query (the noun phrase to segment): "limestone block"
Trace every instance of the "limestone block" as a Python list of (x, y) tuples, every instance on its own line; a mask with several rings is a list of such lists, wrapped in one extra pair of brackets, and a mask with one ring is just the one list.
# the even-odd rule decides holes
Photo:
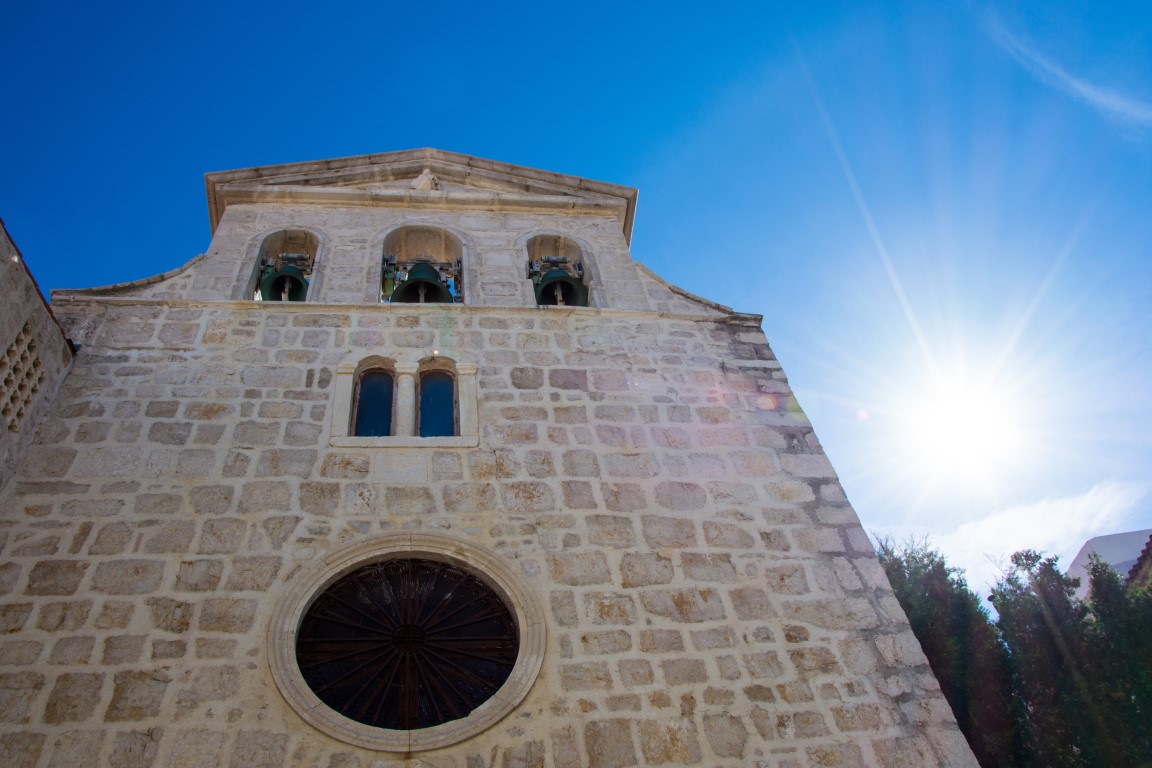
[(110, 757), (110, 763), (118, 768), (150, 768), (154, 761), (164, 733), (164, 728), (149, 728), (151, 729), (122, 732), (116, 736)]
[(105, 676), (103, 673), (64, 673), (57, 678), (47, 701), (44, 716), (44, 722), (52, 724), (83, 721), (90, 717), (98, 703)]
[(95, 757), (100, 755), (105, 736), (102, 731), (78, 731), (67, 731), (54, 740), (48, 768), (68, 768), (92, 764)]
[(287, 753), (288, 735), (265, 731), (250, 731), (242, 730), (237, 734), (229, 765), (230, 768), (279, 768), (283, 765)]
[[(37, 627), (43, 630), (51, 632), (60, 631), (74, 631), (82, 627), (87, 620), (92, 607), (92, 600), (78, 600), (67, 602), (54, 602), (41, 605), (37, 622)], [(0, 612), (0, 627), (3, 626), (4, 613)], [(32, 608), (29, 603), (28, 609)], [(19, 606), (10, 606), (16, 608)]]
[(701, 683), (706, 682), (708, 678), (707, 670), (703, 660), (695, 658), (666, 659), (659, 663), (663, 676), (666, 685), (671, 686)]
[(115, 665), (138, 662), (143, 650), (145, 637), (141, 635), (126, 635), (122, 636), (112, 636), (105, 638), (101, 663), (105, 665)]
[(631, 730), (631, 721), (626, 718), (587, 722), (584, 727), (584, 740), (589, 768), (624, 768), (637, 764), (637, 760)]
[(674, 577), (674, 570), (671, 558), (655, 553), (649, 553), (629, 552), (624, 555), (620, 566), (622, 585), (626, 588), (666, 584), (671, 583)]
[(97, 592), (109, 594), (147, 594), (155, 591), (159, 588), (164, 572), (164, 562), (159, 560), (130, 559), (125, 560), (105, 562), (98, 564), (93, 578), (92, 588)]
[(724, 607), (718, 593), (714, 590), (706, 588), (688, 588), (671, 590), (655, 590), (642, 593), (641, 600), (645, 609), (650, 613), (680, 622), (693, 623), (714, 620), (721, 620), (726, 618)]
[(588, 539), (590, 544), (620, 548), (630, 548), (634, 546), (636, 540), (631, 519), (626, 517), (603, 515), (590, 515), (585, 518), (588, 531)]
[(739, 578), (728, 554), (705, 554), (689, 552), (682, 552), (681, 557), (681, 564), (687, 577), (693, 581), (720, 582), (730, 582), (735, 581)]
[(735, 715), (724, 713), (710, 713), (704, 715), (702, 719), (705, 736), (713, 752), (720, 757), (744, 758), (745, 746), (749, 734), (743, 721)]
[(673, 518), (651, 515), (641, 517), (644, 538), (649, 545), (655, 548), (673, 548), (678, 549), (696, 546), (697, 540), (695, 524), (693, 520), (685, 518)]
[(176, 698), (176, 705), (183, 709), (190, 709), (208, 701), (224, 701), (236, 695), (242, 679), (239, 667), (232, 665), (222, 665), (198, 669), (192, 674), (189, 684), (179, 688)]
[(249, 630), (255, 618), (259, 604), (257, 600), (246, 598), (209, 598), (202, 603), (198, 627), (202, 630), (229, 633), (243, 633)]
[(201, 559), (203, 560), (185, 561), (180, 564), (177, 575), (175, 590), (183, 592), (202, 592), (215, 590), (220, 580), (223, 570), (223, 563), (219, 560)]
[(608, 624), (629, 625), (636, 623), (636, 610), (634, 598), (630, 595), (625, 594), (601, 592), (591, 592), (584, 595), (584, 613), (593, 624), (602, 625)]
[(175, 738), (171, 756), (168, 764), (168, 768), (220, 768), (222, 751), (225, 740), (225, 733), (202, 729), (189, 729), (178, 733)]
[(644, 491), (639, 485), (631, 483), (601, 483), (600, 487), (608, 510), (615, 512), (631, 512), (648, 508), (648, 503)]
[(647, 654), (684, 651), (684, 643), (680, 631), (668, 629), (660, 630), (645, 630), (640, 633), (640, 649)]
[(182, 633), (188, 630), (194, 610), (194, 605), (189, 602), (185, 602), (163, 597), (152, 597), (145, 601), (150, 610), (152, 623), (155, 628), (165, 632)]
[(0, 642), (0, 666), (25, 666), (33, 664), (39, 659), (44, 647), (43, 643), (30, 640)]
[(25, 594), (32, 595), (73, 595), (90, 564), (84, 561), (47, 560), (36, 562), (29, 574)]
[(269, 556), (255, 557), (238, 557), (233, 561), (230, 576), (224, 588), (229, 591), (263, 591), (269, 588), (274, 581), (281, 565), (281, 558)]
[(28, 723), (31, 704), (44, 684), (44, 676), (36, 672), (24, 671), (24, 672), (0, 674), (0, 722), (7, 723)]
[(560, 665), (559, 670), (561, 687), (567, 691), (606, 690), (610, 690), (612, 686), (612, 678), (607, 662), (587, 662)]
[(666, 481), (657, 484), (655, 488), (655, 496), (657, 504), (666, 509), (673, 511), (692, 511), (704, 508), (707, 503), (707, 496), (704, 490), (700, 485), (694, 483)]
[(749, 549), (755, 546), (755, 538), (745, 530), (736, 524), (713, 521), (704, 521), (703, 526), (705, 541), (709, 546), (738, 549)]
[(148, 671), (126, 671), (115, 673), (112, 699), (104, 716), (107, 722), (134, 721), (156, 716), (159, 714), (166, 689), (171, 680), (167, 674), (159, 670)]
[(699, 763), (702, 758), (694, 722), (688, 719), (677, 722), (643, 720), (638, 724), (639, 740), (645, 764), (650, 765), (691, 765)]
[(613, 654), (627, 651), (632, 648), (632, 638), (625, 630), (611, 630), (613, 631), (592, 632), (586, 633), (580, 636), (582, 649), (584, 653), (596, 655)]
[(21, 731), (16, 733), (0, 734), (0, 763), (8, 768), (34, 768), (41, 754), (46, 737), (41, 733)]

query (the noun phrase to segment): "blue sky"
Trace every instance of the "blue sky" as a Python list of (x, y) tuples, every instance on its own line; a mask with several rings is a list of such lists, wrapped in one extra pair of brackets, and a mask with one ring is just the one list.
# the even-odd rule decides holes
[(1029, 546), (1070, 558), (1090, 535), (1152, 527), (1152, 43), (1152, 6), (1134, 2), (944, 2), (466, 4), (214, 3), (172, 8), (156, 3), (19, 5), (6, 10), (0, 32), (4, 119), (0, 126), (0, 213), (44, 289), (109, 284), (172, 269), (207, 248), (204, 172), (428, 146), (634, 186), (641, 189), (632, 255), (674, 283), (740, 310), (758, 313), (867, 530), (899, 538), (928, 535), (979, 587), (1013, 549)]

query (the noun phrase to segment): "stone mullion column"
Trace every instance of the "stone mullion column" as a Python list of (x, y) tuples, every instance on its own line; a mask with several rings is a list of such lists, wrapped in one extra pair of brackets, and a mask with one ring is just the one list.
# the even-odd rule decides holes
[(416, 425), (416, 376), (418, 369), (417, 365), (396, 365), (397, 384), (395, 409), (396, 423), (394, 435), (398, 437), (414, 436)]

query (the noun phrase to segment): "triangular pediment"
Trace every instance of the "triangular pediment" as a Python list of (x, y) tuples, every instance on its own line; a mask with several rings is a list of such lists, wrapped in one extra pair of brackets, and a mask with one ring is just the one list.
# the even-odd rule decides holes
[(403, 205), (422, 207), (483, 205), (510, 208), (568, 207), (611, 210), (620, 220), (626, 238), (630, 238), (637, 192), (632, 188), (434, 149), (420, 149), (311, 162), (267, 166), (206, 174), (206, 181), (213, 232), (227, 206), (234, 203), (299, 201), (346, 205)]

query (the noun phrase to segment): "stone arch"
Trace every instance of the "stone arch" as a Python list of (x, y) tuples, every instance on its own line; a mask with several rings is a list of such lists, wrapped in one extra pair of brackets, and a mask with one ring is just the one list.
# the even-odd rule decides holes
[(397, 278), (405, 273), (416, 282), (422, 282), (435, 293), (434, 282), (439, 278), (442, 283), (447, 279), (453, 303), (466, 303), (475, 272), (472, 262), (475, 249), (471, 239), (459, 229), (434, 220), (410, 220), (397, 223), (382, 232), (373, 240), (373, 252), (377, 254), (376, 265), (371, 273), (374, 295), (365, 295), (366, 300), (377, 302), (390, 300), (398, 289), (403, 293), (399, 300), (410, 300), (413, 296)]
[[(321, 296), (323, 258), (327, 253), (329, 241), (326, 234), (311, 227), (287, 226), (277, 226), (265, 230), (249, 239), (233, 298), (237, 300), (252, 300), (260, 289), (264, 273), (268, 266), (265, 262), (270, 259), (274, 262), (272, 268), (289, 267), (299, 269), (307, 283), (302, 301), (317, 302)], [(304, 258), (282, 259), (282, 254), (290, 254)], [(299, 251), (289, 250), (298, 246), (303, 246)]]
[[(554, 278), (560, 271), (568, 274), (561, 282), (569, 282), (577, 286), (577, 294), (582, 287), (582, 302), (574, 306), (601, 306), (599, 272), (594, 250), (589, 242), (583, 239), (557, 229), (534, 230), (516, 239), (516, 248), (527, 257), (527, 277), (534, 284), (531, 293), (537, 305), (558, 303), (552, 300), (542, 300), (539, 289), (542, 284), (552, 282), (547, 277), (551, 274)], [(564, 295), (570, 295), (565, 288)]]

